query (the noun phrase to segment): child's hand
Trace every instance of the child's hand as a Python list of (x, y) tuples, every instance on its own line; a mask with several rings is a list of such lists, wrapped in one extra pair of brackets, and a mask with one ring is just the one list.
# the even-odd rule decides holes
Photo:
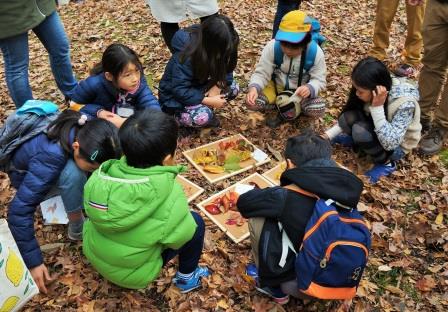
[(118, 128), (120, 128), (124, 122), (125, 122), (127, 118), (124, 118), (118, 115), (114, 114), (114, 116), (106, 119), (107, 120), (112, 123)]
[(118, 128), (120, 128), (126, 119), (118, 115), (111, 112), (105, 110), (101, 110), (97, 115), (98, 115), (98, 117), (106, 120), (112, 123)]
[(256, 88), (254, 87), (250, 87), (248, 92), (246, 96), (246, 104), (251, 108), (255, 108), (256, 106), (255, 100), (258, 98), (258, 92)]
[(226, 103), (225, 95), (223, 94), (217, 94), (219, 95), (205, 97), (203, 100), (203, 104), (211, 108), (222, 108)]
[(376, 107), (379, 106), (383, 106), (385, 102), (388, 95), (388, 93), (387, 89), (383, 86), (376, 86), (376, 90), (373, 90), (372, 93), (373, 96), (372, 101), (372, 106)]
[(304, 85), (305, 86), (301, 86), (296, 89), (295, 94), (296, 94), (304, 98), (308, 98), (311, 94), (311, 93), (310, 89), (306, 86)]
[(205, 96), (210, 97), (211, 97), (221, 94), (221, 89), (216, 85), (215, 85), (205, 93)]
[(99, 118), (108, 120), (109, 118), (113, 118), (115, 114), (109, 111), (102, 109), (98, 111), (97, 116)]
[(45, 294), (47, 294), (47, 289), (45, 285), (46, 283), (44, 282), (48, 281), (52, 281), (53, 279), (51, 278), (49, 273), (45, 265), (42, 262), (42, 264), (38, 266), (31, 269), (30, 268), (30, 272), (39, 289), (39, 291)]

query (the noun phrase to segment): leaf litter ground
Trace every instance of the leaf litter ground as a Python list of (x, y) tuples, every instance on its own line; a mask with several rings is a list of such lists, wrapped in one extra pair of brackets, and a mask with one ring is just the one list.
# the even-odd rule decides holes
[[(168, 265), (163, 271), (159, 279), (146, 289), (138, 291), (121, 289), (105, 281), (89, 265), (82, 255), (81, 244), (68, 241), (64, 226), (43, 226), (40, 215), (35, 220), (36, 235), (44, 251), (46, 263), (57, 278), (51, 285), (49, 296), (37, 296), (25, 307), (24, 311), (128, 311), (132, 310), (159, 311), (414, 311), (444, 311), (448, 309), (448, 239), (447, 222), (448, 191), (447, 150), (441, 156), (426, 158), (410, 155), (393, 176), (373, 186), (366, 184), (360, 207), (373, 230), (373, 244), (369, 264), (355, 299), (351, 303), (291, 301), (288, 305), (280, 307), (257, 293), (252, 284), (243, 278), (244, 267), (251, 259), (248, 240), (235, 246), (209, 219), (205, 218), (207, 225), (205, 247), (201, 262), (214, 272), (199, 291), (182, 296), (170, 283), (175, 271), (175, 263)], [(325, 51), (328, 70), (328, 87), (324, 95), (330, 105), (325, 117), (317, 121), (301, 118), (293, 124), (286, 124), (274, 131), (263, 125), (263, 115), (248, 112), (244, 107), (244, 96), (249, 78), (264, 45), (270, 38), (276, 1), (259, 0), (219, 1), (222, 12), (230, 16), (240, 33), (241, 41), (238, 66), (235, 75), (244, 93), (218, 114), (222, 121), (222, 129), (197, 132), (179, 141), (179, 150), (186, 150), (240, 132), (263, 150), (274, 152), (283, 150), (285, 139), (308, 127), (321, 131), (334, 122), (350, 87), (350, 72), (355, 63), (366, 54), (371, 43), (376, 1), (335, 0), (302, 2), (302, 8), (321, 21), (324, 35), (329, 39)], [(118, 41), (130, 46), (138, 52), (145, 67), (145, 74), (152, 85), (157, 85), (170, 54), (162, 42), (158, 23), (151, 16), (143, 1), (86, 1), (82, 4), (71, 4), (59, 10), (70, 40), (74, 70), (78, 78), (85, 78), (93, 64), (99, 60), (107, 44)], [(62, 105), (63, 100), (53, 80), (46, 55), (40, 42), (31, 34), (30, 39), (30, 80), (36, 98), (52, 100)], [(178, 161), (190, 167), (187, 177), (207, 190), (196, 201), (197, 203), (254, 172), (262, 173), (275, 165), (271, 163), (213, 185), (208, 184), (178, 152)], [(400, 49), (404, 43), (406, 19), (402, 3), (399, 16), (395, 18), (389, 52), (391, 66), (400, 61)], [(347, 149), (335, 147), (335, 159), (359, 175), (367, 169), (366, 163)], [(2, 63), (0, 69), (0, 120), (4, 120), (14, 108), (7, 92)], [(5, 174), (0, 174), (0, 215), (6, 218), (7, 206), (14, 193)]]

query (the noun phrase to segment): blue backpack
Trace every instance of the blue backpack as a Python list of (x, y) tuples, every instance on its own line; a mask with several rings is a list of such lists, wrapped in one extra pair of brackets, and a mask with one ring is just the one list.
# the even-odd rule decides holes
[(28, 100), (28, 101), (7, 118), (4, 124), (0, 129), (0, 171), (6, 172), (9, 170), (10, 160), (15, 151), (20, 145), (34, 137), (46, 131), (49, 124), (57, 118), (58, 114), (58, 106), (51, 102), (38, 100)]
[[(305, 61), (303, 67), (305, 71), (309, 71), (314, 64), (318, 46), (321, 46), (326, 40), (324, 36), (320, 33), (321, 27), (319, 22), (316, 18), (311, 18), (312, 22), (311, 23), (311, 40), (309, 44), (306, 51)], [(280, 41), (276, 40), (274, 46), (274, 63), (278, 69), (282, 65), (283, 61), (283, 57), (284, 55), (280, 45)]]
[[(371, 244), (371, 235), (362, 217), (357, 210), (346, 207), (340, 208), (343, 205), (337, 204), (339, 208), (336, 210), (336, 203), (332, 200), (319, 199), (316, 195), (303, 190), (294, 185), (285, 187), (303, 195), (317, 199), (313, 213), (307, 224), (302, 244), (297, 254), (295, 262), (295, 268), (299, 290), (306, 295), (321, 299), (350, 299), (354, 297), (362, 275), (367, 263), (368, 255)], [(290, 247), (295, 253), (295, 249), (283, 230), (282, 244), (286, 249), (285, 255)]]

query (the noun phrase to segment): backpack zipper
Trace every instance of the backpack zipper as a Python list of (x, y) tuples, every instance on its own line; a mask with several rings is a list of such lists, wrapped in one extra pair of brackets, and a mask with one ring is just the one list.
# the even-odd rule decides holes
[[(329, 216), (334, 215), (339, 215), (337, 211), (328, 211), (321, 216), (312, 228), (307, 231), (304, 236), (303, 241), (304, 241), (310, 237), (317, 229)], [(339, 216), (340, 221), (344, 222), (345, 223), (356, 223), (360, 224), (364, 226), (368, 229), (368, 228), (365, 222), (361, 220), (353, 218), (344, 218)]]
[(343, 245), (356, 247), (361, 248), (364, 252), (366, 256), (367, 259), (368, 255), (368, 251), (366, 247), (360, 243), (349, 241), (338, 241), (331, 243), (326, 250), (324, 258), (320, 261), (320, 266), (321, 268), (325, 268), (328, 262), (330, 261), (331, 253), (335, 247), (339, 245)]

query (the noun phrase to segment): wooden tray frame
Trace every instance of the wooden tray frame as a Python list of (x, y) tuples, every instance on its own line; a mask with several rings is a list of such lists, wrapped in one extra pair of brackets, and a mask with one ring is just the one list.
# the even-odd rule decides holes
[(261, 150), (242, 135), (238, 134), (236, 135), (230, 136), (214, 142), (203, 145), (193, 149), (188, 150), (183, 152), (183, 154), (192, 165), (206, 178), (208, 182), (212, 184), (230, 177), (241, 173), (250, 169), (264, 164), (270, 162), (270, 157), (268, 156), (264, 161), (260, 162), (256, 162), (252, 159), (253, 164), (242, 168), (240, 170), (218, 174), (209, 173), (204, 171), (201, 165), (196, 164), (193, 160), (193, 153), (197, 150), (217, 145), (221, 142), (239, 139), (243, 139), (254, 147), (254, 150), (257, 149)]
[[(204, 189), (186, 178), (180, 175), (177, 175), (176, 179), (183, 188), (184, 192), (187, 196), (188, 203), (192, 202), (194, 200), (200, 195), (204, 192)], [(195, 190), (193, 192), (189, 197), (188, 195), (185, 191), (184, 185), (187, 185)]]
[[(275, 178), (276, 173), (277, 174), (281, 167), (281, 165), (285, 163), (285, 161), (281, 162), (278, 162), (277, 165), (267, 171), (262, 174), (262, 176), (269, 180), (269, 181), (275, 185), (280, 185), (280, 181), (276, 179)], [(336, 162), (337, 165), (342, 168), (348, 171), (350, 171), (349, 169), (338, 162)]]
[[(211, 220), (230, 238), (233, 242), (238, 243), (249, 237), (250, 235), (247, 223), (240, 228), (245, 227), (247, 229), (243, 235), (236, 237), (228, 227), (229, 226), (217, 219), (217, 215), (213, 215), (208, 212), (204, 207), (209, 203), (229, 191), (233, 191), (237, 184), (244, 184), (251, 181), (259, 182), (263, 182), (266, 184), (265, 187), (269, 187), (274, 186), (273, 183), (258, 173), (255, 173), (237, 182), (225, 189), (211, 196), (198, 204), (197, 203), (197, 207)], [(219, 216), (226, 216), (230, 212), (218, 215)]]

